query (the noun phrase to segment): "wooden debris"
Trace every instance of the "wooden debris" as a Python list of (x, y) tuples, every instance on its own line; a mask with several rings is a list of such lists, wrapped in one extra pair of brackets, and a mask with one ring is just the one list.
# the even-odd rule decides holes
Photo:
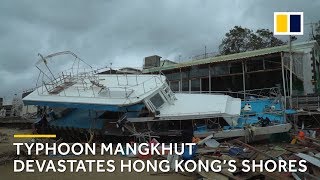
[(316, 158), (303, 153), (299, 153), (295, 155), (297, 156), (316, 166), (319, 167), (320, 167), (320, 160)]
[(270, 154), (266, 154), (266, 153), (261, 151), (250, 145), (242, 142), (242, 141), (235, 139), (234, 141), (244, 146), (257, 152), (269, 158), (277, 161), (278, 159), (274, 157), (269, 155)]

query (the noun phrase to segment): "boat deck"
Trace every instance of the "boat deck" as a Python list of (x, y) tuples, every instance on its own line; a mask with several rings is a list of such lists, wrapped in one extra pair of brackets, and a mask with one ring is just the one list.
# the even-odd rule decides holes
[(75, 79), (73, 79), (55, 80), (60, 83), (53, 82), (50, 84), (45, 84), (34, 91), (22, 100), (27, 104), (38, 104), (47, 105), (58, 104), (62, 105), (79, 104), (113, 105), (125, 106), (138, 103), (153, 93), (165, 84), (165, 77), (160, 75), (137, 75), (115, 74), (102, 74), (100, 75), (96, 75), (94, 80), (90, 77), (86, 77)]

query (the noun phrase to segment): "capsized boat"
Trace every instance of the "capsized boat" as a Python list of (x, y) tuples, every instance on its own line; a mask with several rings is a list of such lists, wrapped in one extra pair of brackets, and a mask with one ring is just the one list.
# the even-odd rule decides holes
[[(28, 105), (36, 105), (42, 108), (42, 118), (49, 119), (48, 126), (43, 130), (46, 132), (55, 133), (69, 141), (73, 141), (93, 133), (102, 136), (142, 136), (146, 135), (171, 138), (192, 136), (203, 137), (213, 134), (215, 138), (228, 138), (248, 135), (248, 131), (253, 132), (249, 135), (263, 135), (286, 132), (291, 128), (291, 124), (286, 122), (284, 110), (279, 99), (256, 99), (241, 101), (241, 99), (221, 94), (195, 94), (173, 93), (168, 85), (165, 75), (159, 74), (113, 74), (110, 68), (110, 74), (104, 74), (94, 69), (72, 52), (65, 51), (43, 56), (39, 54), (40, 59), (35, 65), (40, 70), (37, 82), (37, 88), (27, 96), (23, 98), (23, 102)], [(54, 74), (53, 70), (60, 70), (57, 66), (52, 66), (56, 61), (56, 57), (70, 57), (63, 61), (69, 63), (71, 68)]]

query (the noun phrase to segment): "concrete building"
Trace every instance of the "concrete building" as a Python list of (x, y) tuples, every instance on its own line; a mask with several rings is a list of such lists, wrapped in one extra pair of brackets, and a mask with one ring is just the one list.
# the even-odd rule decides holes
[(15, 95), (12, 99), (11, 101), (3, 101), (3, 98), (0, 98), (0, 118), (9, 117), (23, 117), (30, 114), (36, 114), (38, 109), (37, 106), (31, 105), (24, 105), (22, 101), (22, 98), (26, 96), (32, 92), (33, 91), (29, 90), (23, 92), (21, 97), (16, 94)]
[[(169, 64), (165, 66), (161, 66), (156, 61), (160, 61), (161, 56), (152, 56), (153, 60), (148, 61), (149, 57), (145, 58), (145, 63), (143, 73), (157, 73), (161, 72), (165, 74), (173, 91), (184, 92), (193, 92), (210, 93), (214, 91), (242, 91), (245, 89), (248, 91), (257, 89), (278, 87), (289, 96), (290, 86), (290, 48), (288, 44), (281, 46), (234, 54), (214, 57), (174, 64)], [(319, 71), (320, 48), (316, 41), (310, 41), (306, 42), (298, 43), (293, 44), (291, 49), (293, 62), (292, 81), (292, 95), (303, 95), (317, 93), (320, 91)]]
[(156, 55), (152, 55), (154, 56), (149, 56), (144, 58), (144, 63), (143, 68), (146, 69), (156, 67), (160, 67), (160, 59), (163, 57)]

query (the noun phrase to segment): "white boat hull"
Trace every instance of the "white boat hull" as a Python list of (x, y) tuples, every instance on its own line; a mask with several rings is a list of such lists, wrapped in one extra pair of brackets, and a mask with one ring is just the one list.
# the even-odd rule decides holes
[(267, 137), (267, 136), (272, 134), (279, 133), (287, 132), (291, 129), (292, 125), (289, 123), (285, 123), (287, 124), (282, 124), (264, 127), (255, 127), (244, 129), (235, 129), (219, 131), (210, 131), (198, 133), (199, 132), (194, 132), (194, 136), (197, 137), (201, 138), (206, 137), (213, 134), (213, 138), (217, 139), (239, 137), (243, 137), (251, 135), (251, 136), (259, 138), (259, 136), (262, 137), (262, 136)]

